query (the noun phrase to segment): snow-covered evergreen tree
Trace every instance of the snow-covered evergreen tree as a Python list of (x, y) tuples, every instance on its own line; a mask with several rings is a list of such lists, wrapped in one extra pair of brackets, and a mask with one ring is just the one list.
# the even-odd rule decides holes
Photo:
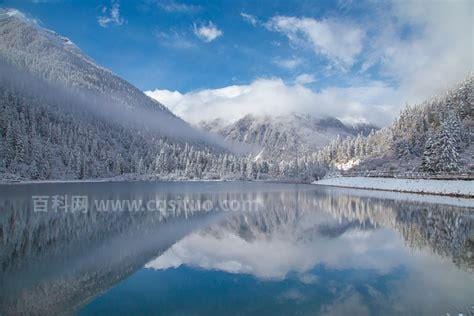
[(436, 171), (437, 167), (437, 159), (435, 159), (435, 154), (434, 150), (436, 150), (435, 146), (435, 141), (433, 136), (429, 136), (426, 142), (423, 154), (421, 166), (420, 168), (422, 171), (432, 173)]
[(442, 123), (440, 131), (437, 136), (437, 139), (435, 143), (436, 169), (436, 171), (440, 171), (451, 172), (459, 170), (459, 158), (460, 136), (460, 132), (458, 122), (456, 117), (451, 112), (443, 123)]

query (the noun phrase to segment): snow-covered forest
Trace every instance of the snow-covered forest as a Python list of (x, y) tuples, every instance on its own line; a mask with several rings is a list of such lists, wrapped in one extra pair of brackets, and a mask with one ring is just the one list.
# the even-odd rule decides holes
[(256, 158), (254, 152), (236, 151), (235, 147), (196, 129), (171, 113), (166, 107), (150, 98), (120, 77), (96, 64), (69, 40), (20, 16), (6, 14), (0, 17), (0, 141), (0, 179), (5, 180), (89, 179), (117, 177), (175, 179), (259, 179), (278, 178), (293, 179), (297, 176), (305, 176), (307, 181), (322, 175), (322, 168), (310, 161), (302, 160), (298, 163), (291, 161), (272, 162)]
[(224, 149), (198, 142), (189, 142), (162, 137), (157, 133), (127, 126), (94, 115), (78, 106), (72, 106), (67, 112), (62, 104), (43, 103), (41, 99), (26, 96), (5, 84), (0, 87), (1, 108), (0, 115), (0, 135), (3, 145), (0, 154), (0, 171), (4, 179), (82, 179), (112, 177), (127, 175), (131, 177), (178, 179), (276, 179), (304, 181), (312, 181), (324, 175), (327, 169), (349, 162), (354, 162), (354, 170), (375, 170), (393, 173), (411, 171), (430, 173), (447, 172), (472, 173), (472, 132), (473, 78), (469, 77), (465, 82), (445, 95), (415, 106), (407, 107), (393, 125), (365, 136), (342, 138), (338, 137), (322, 150), (295, 159), (275, 161), (258, 157), (254, 154), (238, 155)]
[(409, 172), (416, 172), (429, 174), (450, 173), (467, 173), (472, 175), (474, 170), (473, 159), (474, 149), (472, 145), (474, 122), (473, 118), (474, 104), (474, 78), (471, 74), (461, 83), (443, 95), (435, 97), (421, 104), (410, 106), (406, 106), (392, 125), (378, 131), (373, 131), (366, 137), (359, 136), (345, 139), (337, 138), (317, 154), (320, 160), (329, 165), (358, 172), (375, 171), (397, 174)]
[[(105, 119), (101, 116), (90, 112), (80, 101), (63, 98), (59, 99), (35, 97), (21, 92), (3, 80), (0, 89), (0, 137), (4, 145), (0, 149), (0, 172), (4, 180), (27, 179), (39, 180), (54, 179), (85, 179), (124, 176), (146, 178), (187, 179), (258, 179), (279, 178), (292, 179), (299, 175), (307, 175), (309, 181), (321, 174), (322, 170), (315, 162), (300, 160), (298, 166), (294, 161), (275, 163), (269, 161), (256, 159), (253, 155), (237, 155), (225, 149), (204, 142), (188, 141), (166, 137), (155, 131), (124, 125), (120, 122)], [(41, 89), (45, 91), (51, 88), (46, 84)], [(63, 102), (69, 105), (66, 111)]]

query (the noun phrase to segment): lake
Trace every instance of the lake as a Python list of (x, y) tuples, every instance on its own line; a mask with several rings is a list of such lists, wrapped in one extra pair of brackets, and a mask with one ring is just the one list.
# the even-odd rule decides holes
[(32, 314), (127, 315), (443, 315), (474, 314), (474, 212), (472, 200), (332, 188), (312, 185), (230, 182), (121, 182), (99, 183), (56, 183), (9, 185), (0, 186), (0, 315)]

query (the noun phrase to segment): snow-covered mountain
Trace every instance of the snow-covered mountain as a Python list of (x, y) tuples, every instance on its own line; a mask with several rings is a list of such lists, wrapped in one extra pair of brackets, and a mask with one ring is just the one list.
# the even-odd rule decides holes
[(49, 81), (74, 88), (83, 89), (103, 95), (108, 97), (117, 104), (131, 108), (145, 107), (150, 108), (169, 116), (175, 117), (165, 106), (147, 96), (134, 86), (110, 71), (96, 64), (91, 58), (86, 55), (69, 39), (42, 27), (35, 21), (25, 18), (21, 12), (11, 9), (0, 11), (0, 49), (1, 57), (9, 63)]
[(352, 166), (353, 171), (392, 174), (390, 175), (418, 172), (434, 175), (449, 174), (454, 176), (460, 173), (465, 174), (472, 178), (474, 173), (474, 81), (474, 77), (471, 73), (466, 79), (442, 95), (436, 96), (420, 104), (407, 106), (393, 124), (368, 136), (344, 140), (338, 139), (327, 146), (320, 152), (320, 156), (326, 163), (338, 166)]
[(219, 170), (220, 156), (226, 154), (232, 156), (222, 141), (193, 127), (172, 113), (163, 105), (152, 99), (128, 82), (95, 63), (68, 39), (44, 28), (34, 21), (26, 18), (21, 12), (9, 9), (0, 11), (0, 142), (0, 174), (2, 178), (39, 179), (66, 179), (107, 177), (128, 174), (173, 175), (188, 173), (187, 177), (202, 176), (211, 171)]
[(16, 10), (2, 10), (0, 14), (0, 141), (0, 180), (84, 179), (117, 177), (158, 179), (275, 179), (279, 178), (296, 179), (301, 174), (307, 182), (318, 178), (322, 170), (316, 159), (305, 159), (296, 163), (291, 159), (284, 161), (273, 161), (269, 159), (255, 159), (244, 146), (226, 143), (222, 138), (195, 128), (173, 114), (163, 105), (153, 100), (129, 83), (111, 72), (96, 64), (69, 40), (40, 26)]
[(0, 10), (0, 58), (3, 62), (29, 74), (34, 78), (43, 79), (59, 89), (63, 88), (70, 92), (74, 92), (80, 97), (86, 98), (90, 108), (108, 119), (117, 120), (157, 131), (161, 134), (175, 138), (193, 138), (198, 141), (207, 137), (173, 114), (165, 105), (145, 95), (142, 91), (109, 70), (97, 64), (77, 47), (71, 40), (41, 26), (35, 21), (27, 18), (19, 11), (12, 9)]
[(259, 116), (247, 115), (233, 123), (227, 124), (221, 119), (201, 122), (198, 126), (202, 129), (223, 136), (227, 141), (240, 142), (255, 145), (255, 149), (262, 152), (262, 157), (268, 157), (288, 159), (303, 155), (307, 155), (313, 153), (322, 148), (330, 142), (338, 137), (343, 138), (360, 134), (367, 135), (372, 130), (378, 128), (371, 125), (363, 124), (355, 126), (350, 126), (346, 125), (336, 118), (317, 118), (307, 114), (301, 114), (293, 113), (286, 116)]

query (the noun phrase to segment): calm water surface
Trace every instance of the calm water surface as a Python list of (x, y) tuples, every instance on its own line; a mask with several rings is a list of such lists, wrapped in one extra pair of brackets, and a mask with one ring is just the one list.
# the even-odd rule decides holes
[[(474, 315), (474, 211), (470, 200), (457, 206), (423, 202), (423, 198), (407, 200), (409, 196), (313, 186), (258, 183), (163, 183), (136, 182), (132, 183), (96, 183), (40, 184), (0, 186), (0, 315), (32, 314), (127, 315), (445, 315)], [(121, 207), (113, 208), (110, 201), (119, 201)]]

